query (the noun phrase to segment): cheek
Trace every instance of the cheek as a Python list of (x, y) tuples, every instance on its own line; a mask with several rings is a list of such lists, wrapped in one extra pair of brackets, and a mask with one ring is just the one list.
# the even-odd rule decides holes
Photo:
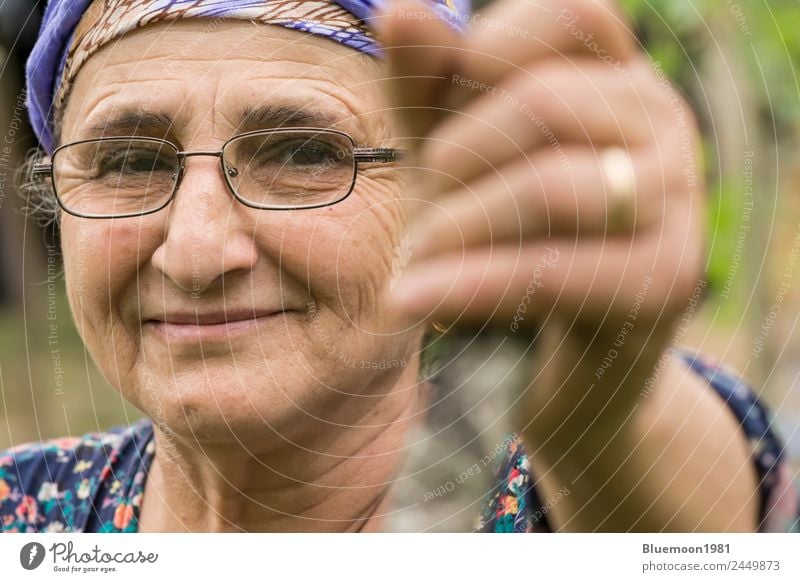
[(294, 270), (308, 286), (317, 301), (323, 301), (332, 309), (347, 311), (363, 309), (365, 305), (373, 305), (391, 278), (395, 254), (402, 229), (402, 215), (396, 193), (397, 189), (387, 182), (361, 180), (360, 184), (346, 201), (318, 211), (306, 211), (294, 214), (295, 222), (287, 225), (281, 256), (284, 270)]
[(66, 286), (70, 304), (78, 320), (87, 326), (87, 332), (102, 333), (103, 322), (107, 321), (110, 314), (119, 314), (120, 299), (124, 291), (129, 288), (139, 269), (139, 262), (150, 254), (141, 220), (112, 221), (108, 220), (89, 220), (72, 217), (64, 217), (61, 227)]

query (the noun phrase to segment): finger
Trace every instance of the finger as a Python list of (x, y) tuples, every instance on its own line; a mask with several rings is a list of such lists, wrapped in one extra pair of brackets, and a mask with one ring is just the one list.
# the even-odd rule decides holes
[(419, 158), (431, 171), (428, 187), (431, 192), (453, 189), (458, 182), (465, 182), (527, 152), (543, 146), (560, 150), (570, 143), (617, 144), (632, 148), (656, 140), (667, 115), (658, 115), (666, 110), (663, 95), (654, 89), (650, 71), (639, 68), (626, 77), (593, 60), (575, 60), (568, 63), (553, 59), (541, 63), (530, 73), (517, 73), (502, 87), (469, 103), (459, 112), (442, 121), (427, 137), (421, 149)]
[(448, 78), (460, 67), (461, 49), (466, 41), (463, 35), (453, 29), (425, 3), (408, 0), (388, 2), (388, 8), (374, 19), (375, 28), (387, 58), (387, 73), (384, 84), (398, 118), (410, 137), (424, 136), (446, 112), (440, 108), (444, 96), (450, 89)]
[(559, 55), (583, 54), (608, 63), (618, 63), (623, 67), (636, 50), (635, 36), (628, 22), (617, 9), (615, 2), (603, 0), (537, 0), (537, 2), (497, 2), (472, 17), (469, 47), (472, 56), (464, 64), (464, 74), (490, 84), (498, 83), (512, 68), (525, 67), (541, 58)]
[(640, 301), (640, 315), (654, 319), (664, 312), (681, 308), (679, 303), (688, 297), (699, 273), (702, 247), (700, 201), (697, 195), (690, 203), (677, 204), (671, 223), (664, 228), (622, 237), (590, 240), (554, 239), (550, 241), (477, 249), (458, 256), (438, 256), (422, 262), (407, 271), (398, 282), (390, 298), (398, 308), (420, 321), (434, 319), (442, 322), (479, 324), (490, 323), (511, 325), (523, 304), (525, 316), (518, 326), (528, 325), (557, 311), (559, 315), (613, 321), (624, 318), (644, 281), (649, 278), (647, 301)]
[[(587, 146), (574, 146), (561, 151), (547, 149), (508, 164), (464, 187), (426, 204), (410, 226), (409, 235), (413, 245), (413, 260), (417, 261), (438, 254), (461, 251), (474, 247), (519, 242), (532, 237), (577, 234), (603, 234), (649, 228), (660, 222), (664, 214), (666, 194), (684, 197), (685, 185), (679, 172), (674, 170), (681, 167), (679, 157), (671, 151), (669, 160), (656, 148), (630, 150), (630, 185), (625, 192), (617, 192), (603, 160), (604, 152)], [(625, 219), (621, 221), (620, 211), (624, 211)]]
[(498, 2), (473, 17), (467, 39), (457, 33), (424, 2), (409, 0), (395, 0), (387, 3), (387, 7), (372, 19), (371, 23), (387, 53), (390, 91), (407, 104), (406, 119), (419, 135), (441, 115), (433, 111), (419, 111), (420, 115), (413, 115), (410, 108), (428, 106), (435, 102), (450, 103), (454, 108), (461, 104), (465, 96), (451, 97), (451, 88), (441, 81), (457, 71), (486, 83), (497, 83), (513, 68), (525, 67), (541, 57), (577, 53), (591, 54), (597, 59), (622, 63), (635, 53), (635, 36), (613, 2), (605, 0), (546, 0), (538, 2)]

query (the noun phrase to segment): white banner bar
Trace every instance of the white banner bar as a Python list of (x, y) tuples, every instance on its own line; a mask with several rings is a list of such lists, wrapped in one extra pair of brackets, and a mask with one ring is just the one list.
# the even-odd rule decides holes
[(369, 582), (384, 581), (410, 582), (514, 579), (535, 581), (610, 580), (683, 580), (800, 581), (800, 537), (796, 534), (328, 534), (13, 534), (0, 536), (0, 579), (18, 581), (97, 579), (113, 581), (178, 580), (169, 576), (189, 576), (187, 582), (259, 579), (263, 580)]

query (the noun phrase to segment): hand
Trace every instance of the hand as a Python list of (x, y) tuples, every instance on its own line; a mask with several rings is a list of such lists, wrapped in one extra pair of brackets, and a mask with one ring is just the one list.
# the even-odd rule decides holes
[[(674, 300), (682, 305), (684, 293), (672, 293), (672, 280), (682, 292), (693, 286), (700, 258), (701, 194), (694, 158), (696, 133), (690, 111), (673, 89), (664, 89), (649, 62), (633, 50), (632, 37), (617, 13), (595, 2), (552, 0), (535, 5), (511, 1), (499, 2), (481, 19), (520, 27), (524, 32), (513, 36), (476, 25), (467, 39), (459, 38), (436, 19), (413, 20), (408, 14), (428, 10), (420, 2), (394, 2), (381, 32), (389, 54), (395, 104), (416, 144), (417, 163), (424, 168), (412, 208), (413, 257), (398, 290), (399, 301), (410, 310), (433, 319), (506, 320), (514, 315), (539, 259), (557, 264), (545, 270), (528, 313), (546, 317), (554, 307), (561, 314), (595, 318), (607, 314), (624, 315), (645, 277), (656, 276), (661, 283), (650, 288), (648, 305), (657, 311)], [(612, 204), (601, 166), (603, 150), (616, 144), (631, 156), (635, 179), (627, 223), (609, 219)], [(577, 39), (576, 34), (593, 37), (588, 47)], [(678, 106), (685, 125), (677, 123)]]
[[(510, 334), (540, 329), (560, 329), (560, 373), (551, 376), (551, 386), (538, 389), (529, 410), (548, 410), (542, 433), (572, 413), (608, 354), (613, 353), (616, 374), (606, 373), (604, 380), (626, 377), (637, 393), (661, 352), (671, 326), (691, 296), (701, 262), (702, 183), (695, 153), (697, 134), (690, 108), (636, 48), (625, 21), (609, 2), (585, 0), (548, 0), (536, 3), (500, 0), (473, 22), (466, 39), (450, 30), (442, 21), (420, 15), (430, 9), (414, 1), (393, 2), (378, 30), (389, 57), (389, 91), (414, 148), (415, 186), (409, 208), (412, 259), (393, 291), (397, 304), (411, 315), (452, 325), (489, 322)], [(608, 391), (585, 409), (591, 417), (608, 399)], [(620, 399), (619, 415), (629, 407), (632, 395)], [(612, 343), (624, 329), (622, 345)]]

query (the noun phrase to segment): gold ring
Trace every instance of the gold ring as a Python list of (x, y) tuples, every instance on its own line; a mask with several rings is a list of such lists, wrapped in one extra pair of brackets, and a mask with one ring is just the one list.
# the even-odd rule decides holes
[(610, 147), (601, 151), (600, 160), (608, 203), (608, 224), (611, 229), (630, 228), (635, 218), (636, 203), (635, 194), (635, 172), (631, 157), (625, 149), (618, 147)]

